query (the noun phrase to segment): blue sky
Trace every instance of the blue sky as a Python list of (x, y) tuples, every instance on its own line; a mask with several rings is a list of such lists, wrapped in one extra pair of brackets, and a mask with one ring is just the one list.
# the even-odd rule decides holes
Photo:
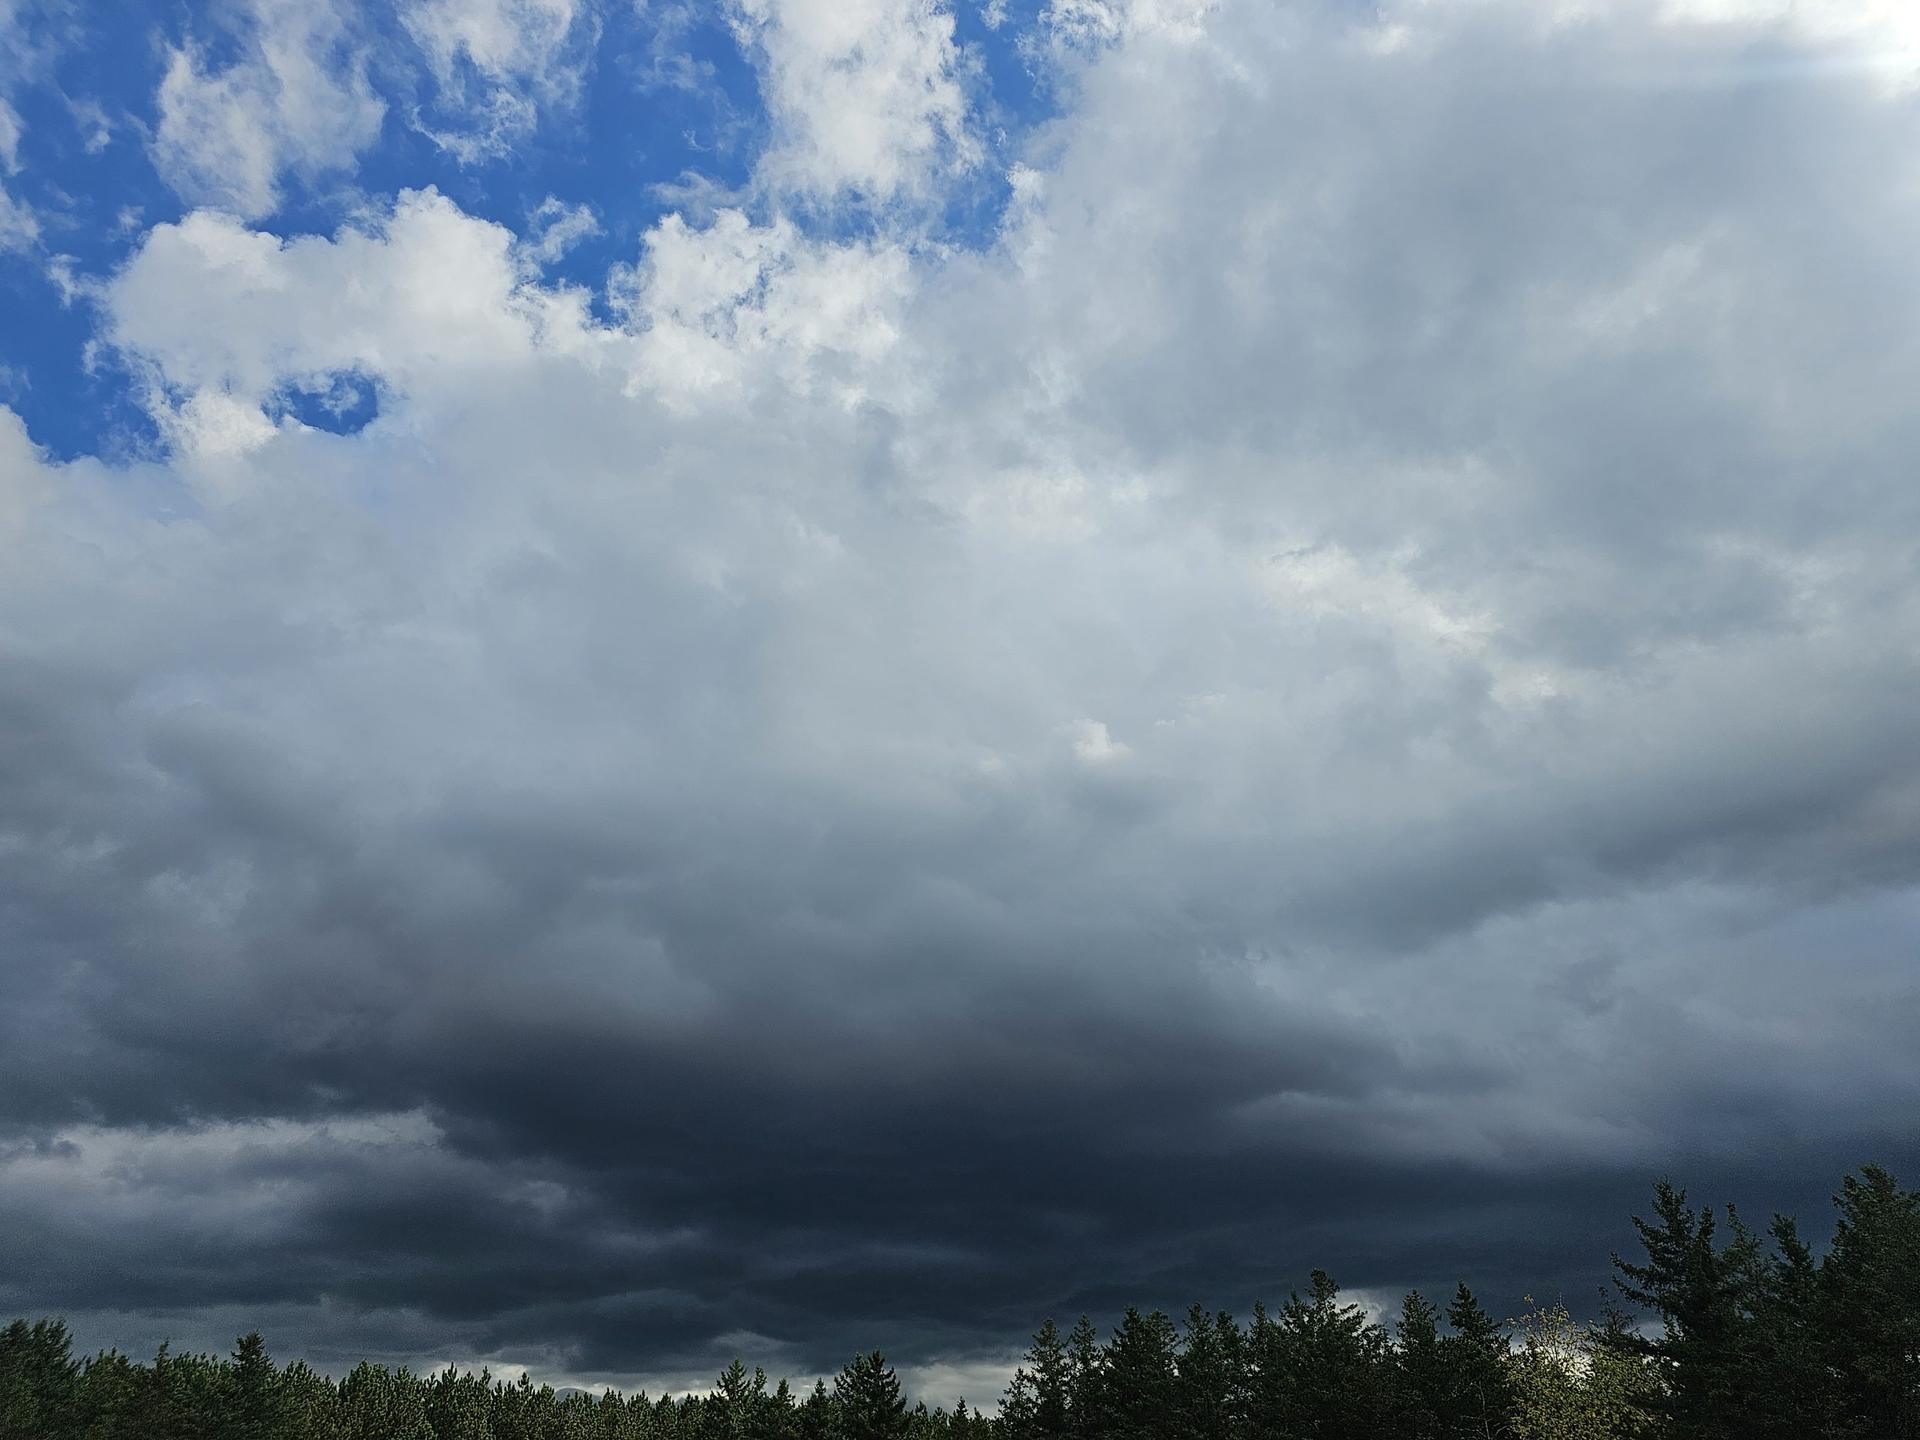
[(1907, 0), (1033, 0), (732, 0), (706, 7), (608, 0), (248, 0), (161, 8), (0, 2), (0, 1234), (0, 1313), (66, 1313), (84, 1345), (215, 1347), (258, 1325), (282, 1356), (524, 1368), (555, 1382), (701, 1386), (735, 1357), (807, 1378), (881, 1343), (929, 1401), (990, 1400), (1041, 1317), (1279, 1300), (1321, 1265), (1371, 1304), (1468, 1280), (1506, 1314), (1526, 1295), (1591, 1295), (1653, 1175), (1815, 1224), (1839, 1173), (1871, 1158), (1913, 1177), (1920, 926), (1920, 411), (1920, 27)]
[[(596, 227), (544, 265), (548, 279), (600, 291), (611, 266), (636, 258), (645, 230), (682, 203), (680, 186), (704, 186), (764, 212), (768, 197), (746, 193), (769, 123), (740, 27), (724, 6), (619, 4), (567, 8), (566, 38), (547, 62), (569, 70), (563, 90), (532, 97), (533, 122), (515, 130), (510, 145), (460, 147), (487, 123), (454, 88), (499, 84), (461, 50), (444, 77), (395, 12), (380, 6), (352, 10), (349, 42), (369, 63), (369, 89), (385, 107), (374, 136), (343, 165), (282, 171), (273, 208), (250, 216), (282, 235), (328, 233), (403, 189), (437, 188), (469, 214), (522, 230), (545, 201), (588, 207)], [(211, 73), (258, 63), (257, 45), (274, 20), (240, 3), (156, 6), (135, 20), (102, 6), (26, 3), (10, 21), (15, 57), (5, 75), (6, 95), (23, 131), (7, 192), (35, 218), (37, 241), (0, 249), (7, 321), (0, 331), (5, 398), (53, 455), (135, 454), (152, 448), (157, 436), (112, 354), (88, 350), (97, 323), (88, 292), (127, 260), (151, 226), (177, 220), (206, 195), (176, 190), (154, 164), (161, 86), (172, 54), (189, 48)], [(952, 23), (955, 65), (992, 158), (943, 195), (926, 239), (973, 246), (991, 237), (1007, 195), (1005, 175), (1029, 129), (1047, 117), (1057, 97), (1055, 82), (1030, 49), (1036, 8), (1030, 3), (989, 14), (974, 3), (943, 13)], [(844, 197), (803, 214), (809, 227), (837, 234), (875, 223), (871, 209)], [(506, 85), (538, 91), (546, 81), (524, 75)], [(332, 424), (324, 406), (304, 417)]]

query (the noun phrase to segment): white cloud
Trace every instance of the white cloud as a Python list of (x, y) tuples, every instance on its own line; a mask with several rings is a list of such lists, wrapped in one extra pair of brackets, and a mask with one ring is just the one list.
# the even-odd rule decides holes
[(404, 24), (425, 55), (437, 88), (437, 107), (448, 123), (426, 125), (432, 138), (467, 164), (504, 153), (534, 130), (543, 110), (566, 109), (577, 103), (598, 26), (591, 7), (580, 0), (425, 0), (404, 10)]
[(1076, 721), (1070, 728), (1073, 753), (1082, 763), (1092, 766), (1109, 765), (1127, 757), (1131, 752), (1128, 746), (1113, 737), (1103, 722), (1088, 718)]
[(346, 16), (329, 0), (250, 0), (239, 21), (240, 58), (225, 67), (211, 67), (193, 38), (170, 49), (167, 69), (157, 94), (158, 124), (153, 144), (154, 162), (167, 182), (191, 203), (215, 205), (249, 219), (270, 213), (279, 205), (282, 176), (289, 171), (310, 181), (352, 167), (360, 153), (377, 139), (386, 109), (368, 80), (366, 47), (356, 40)]
[(402, 388), (459, 385), (462, 375), (523, 359), (541, 332), (543, 299), (523, 288), (510, 231), (467, 217), (437, 192), (404, 192), (377, 228), (343, 230), (336, 238), (307, 237), (285, 242), (216, 212), (194, 212), (177, 225), (157, 225), (109, 291), (115, 341), (152, 364), (169, 388), (190, 392), (215, 390), (262, 398), (287, 378), (306, 378), (347, 367), (365, 367)]
[(19, 168), (19, 146), (23, 132), (23, 126), (18, 114), (4, 98), (0, 98), (0, 170), (9, 175), (17, 173)]
[(1077, 46), (1104, 45), (1150, 36), (1195, 39), (1202, 33), (1207, 15), (1215, 8), (1216, 0), (1049, 0), (1041, 16), (1042, 31), (1054, 38)]
[[(32, 207), (9, 192), (5, 185), (0, 185), (0, 253), (30, 250), (40, 237), (40, 221)], [(17, 175), (20, 167), (19, 148), (25, 130), (18, 112), (0, 95), (0, 177)], [(4, 25), (0, 25), (0, 39), (5, 37)]]
[(934, 0), (733, 0), (741, 42), (760, 60), (763, 92), (774, 130), (773, 144), (760, 160), (761, 179), (779, 193), (827, 203), (851, 194), (872, 202), (926, 198), (939, 178), (977, 163), (981, 147), (972, 131), (951, 11)]
[(553, 196), (548, 196), (533, 212), (529, 218), (523, 249), (537, 263), (550, 264), (561, 258), (581, 242), (602, 233), (602, 228), (592, 208), (585, 204), (569, 205)]
[(900, 313), (911, 283), (908, 255), (898, 246), (881, 243), (834, 243), (803, 238), (789, 221), (757, 226), (738, 210), (723, 210), (704, 228), (691, 227), (676, 213), (649, 232), (642, 264), (622, 279), (623, 305), (641, 332), (639, 378), (655, 392), (683, 401), (718, 390), (737, 400), (743, 385), (769, 369), (782, 384), (807, 392), (820, 382), (844, 404), (859, 399), (897, 342)]
[(4, 187), (0, 187), (0, 252), (30, 250), (40, 236), (40, 223), (31, 206), (11, 195)]

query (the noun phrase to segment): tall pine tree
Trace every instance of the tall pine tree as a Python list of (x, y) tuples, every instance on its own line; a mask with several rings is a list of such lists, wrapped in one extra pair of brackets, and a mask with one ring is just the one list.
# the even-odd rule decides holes
[(907, 1410), (897, 1377), (881, 1352), (877, 1350), (857, 1357), (844, 1368), (836, 1381), (835, 1393), (838, 1404), (839, 1435), (845, 1440), (903, 1440), (908, 1433)]

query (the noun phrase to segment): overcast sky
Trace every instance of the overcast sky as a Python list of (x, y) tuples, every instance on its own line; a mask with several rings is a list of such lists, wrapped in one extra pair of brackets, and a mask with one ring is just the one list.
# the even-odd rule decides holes
[(807, 1377), (882, 1344), (929, 1399), (995, 1399), (1008, 1359), (1042, 1316), (1281, 1299), (1318, 1263), (1370, 1298), (1469, 1279), (1504, 1313), (1527, 1291), (1587, 1308), (1655, 1175), (1825, 1227), (1825, 1194), (1863, 1160), (1920, 1172), (1920, 484), (1920, 26), (1906, 0), (729, 0), (419, 0), (395, 13), (306, 0), (219, 0), (128, 14), (81, 0), (0, 0), (0, 943), (0, 1312), (67, 1314), (84, 1345), (226, 1347), (243, 1328), (316, 1363), (484, 1361), (566, 1383), (702, 1384), (734, 1356)]

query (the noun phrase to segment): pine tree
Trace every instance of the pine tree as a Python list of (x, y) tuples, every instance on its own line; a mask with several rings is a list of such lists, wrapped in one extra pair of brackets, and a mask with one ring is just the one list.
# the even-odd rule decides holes
[(1434, 1440), (1441, 1435), (1441, 1416), (1448, 1407), (1452, 1375), (1439, 1331), (1438, 1312), (1418, 1291), (1410, 1291), (1403, 1299), (1401, 1315), (1396, 1325), (1396, 1433), (1406, 1440)]
[(1743, 1384), (1751, 1397), (1747, 1410), (1753, 1440), (1812, 1440), (1829, 1433), (1834, 1389), (1827, 1362), (1828, 1341), (1821, 1312), (1820, 1277), (1813, 1255), (1792, 1219), (1777, 1215), (1769, 1230), (1775, 1249), (1764, 1265), (1743, 1368)]
[(836, 1402), (826, 1389), (823, 1381), (817, 1380), (810, 1395), (796, 1410), (794, 1433), (802, 1440), (830, 1440), (838, 1428)]
[(1310, 1297), (1292, 1296), (1276, 1320), (1256, 1313), (1257, 1340), (1252, 1343), (1255, 1384), (1254, 1433), (1264, 1436), (1302, 1437), (1306, 1440), (1371, 1440), (1390, 1431), (1393, 1421), (1393, 1381), (1390, 1350), (1384, 1333), (1369, 1323), (1359, 1307), (1338, 1304), (1338, 1286), (1324, 1270), (1312, 1271)]
[(277, 1370), (267, 1352), (262, 1336), (256, 1331), (239, 1338), (224, 1380), (220, 1419), (214, 1433), (221, 1440), (281, 1440), (285, 1411), (284, 1395)]
[(1106, 1349), (1103, 1390), (1104, 1410), (1104, 1435), (1113, 1440), (1161, 1440), (1176, 1433), (1178, 1416), (1176, 1358), (1178, 1339), (1171, 1321), (1159, 1310), (1143, 1316), (1135, 1307), (1129, 1307)]
[(755, 1410), (751, 1432), (752, 1440), (790, 1440), (794, 1433), (795, 1421), (795, 1403), (789, 1382), (783, 1377), (770, 1395), (764, 1394), (764, 1373), (756, 1367), (756, 1375), (761, 1377), (762, 1397)]
[(435, 1431), (428, 1418), (427, 1387), (407, 1370), (390, 1372), (383, 1367), (362, 1362), (340, 1381), (335, 1395), (339, 1440), (436, 1440)]
[(1003, 1440), (1035, 1440), (1039, 1433), (1037, 1417), (1037, 1403), (1033, 1378), (1030, 1372), (1024, 1366), (1016, 1368), (1002, 1397), (998, 1428)]
[(1442, 1433), (1452, 1440), (1494, 1440), (1507, 1433), (1513, 1400), (1508, 1341), (1502, 1329), (1484, 1309), (1465, 1282), (1460, 1282), (1447, 1312), (1449, 1332), (1442, 1341), (1448, 1377), (1445, 1401), (1440, 1410)]
[(1231, 1316), (1223, 1312), (1211, 1316), (1197, 1303), (1189, 1311), (1177, 1363), (1177, 1432), (1194, 1440), (1224, 1440), (1237, 1434), (1243, 1399), (1243, 1359), (1240, 1333)]
[(1062, 1440), (1069, 1432), (1069, 1413), (1073, 1383), (1073, 1369), (1066, 1348), (1053, 1319), (1049, 1317), (1035, 1334), (1027, 1358), (1027, 1367), (1032, 1378), (1034, 1398), (1033, 1436), (1038, 1440)]
[(760, 1366), (749, 1376), (742, 1361), (736, 1358), (718, 1378), (711, 1406), (717, 1418), (719, 1433), (737, 1440), (755, 1440), (772, 1430), (768, 1413), (771, 1398), (766, 1393), (766, 1374)]
[(1621, 1293), (1661, 1316), (1664, 1334), (1656, 1341), (1622, 1330), (1620, 1347), (1652, 1360), (1664, 1387), (1657, 1404), (1673, 1440), (1749, 1440), (1753, 1427), (1743, 1361), (1752, 1348), (1748, 1326), (1757, 1297), (1761, 1253), (1757, 1239), (1729, 1208), (1731, 1238), (1725, 1247), (1716, 1245), (1716, 1220), (1710, 1207), (1689, 1208), (1685, 1192), (1662, 1180), (1655, 1188), (1654, 1220), (1632, 1217), (1647, 1258), (1644, 1264), (1612, 1258), (1622, 1278)]
[(450, 1366), (437, 1374), (427, 1389), (427, 1411), (437, 1440), (494, 1440), (492, 1417), (492, 1379), (489, 1372), (457, 1372)]
[(897, 1377), (881, 1351), (876, 1351), (857, 1357), (844, 1368), (836, 1381), (835, 1393), (838, 1404), (839, 1433), (843, 1440), (903, 1440), (908, 1433), (907, 1410)]
[(1048, 1318), (1034, 1335), (1023, 1365), (1016, 1369), (1002, 1402), (999, 1428), (1004, 1440), (1064, 1440), (1069, 1434), (1069, 1414), (1073, 1382), (1073, 1366), (1054, 1319)]
[(1105, 1433), (1105, 1402), (1104, 1387), (1105, 1355), (1095, 1326), (1088, 1316), (1082, 1314), (1067, 1341), (1068, 1405), (1068, 1434), (1076, 1440), (1101, 1440)]
[(1839, 1215), (1832, 1244), (1820, 1268), (1822, 1326), (1828, 1341), (1828, 1360), (1836, 1378), (1834, 1406), (1837, 1433), (1879, 1440), (1913, 1440), (1920, 1432), (1920, 1193), (1902, 1191), (1887, 1170), (1868, 1165), (1856, 1176), (1846, 1176), (1835, 1200)]

